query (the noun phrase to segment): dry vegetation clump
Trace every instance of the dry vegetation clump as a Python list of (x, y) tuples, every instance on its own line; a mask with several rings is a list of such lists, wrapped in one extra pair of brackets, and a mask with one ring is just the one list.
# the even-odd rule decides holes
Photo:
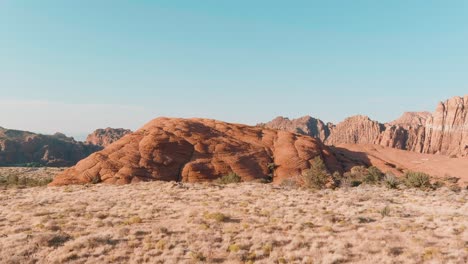
[(221, 177), (215, 181), (216, 183), (221, 184), (226, 184), (239, 183), (242, 181), (241, 177), (237, 174), (233, 172), (230, 173)]
[(0, 188), (21, 188), (32, 187), (45, 186), (51, 182), (55, 176), (60, 172), (64, 170), (64, 168), (60, 168), (38, 167), (31, 166), (29, 167), (0, 167)]
[(390, 189), (397, 189), (400, 183), (400, 182), (396, 176), (392, 174), (388, 173), (384, 176), (384, 177), (383, 181), (386, 187)]
[(408, 187), (413, 188), (428, 189), (432, 187), (431, 182), (431, 176), (427, 174), (420, 172), (414, 172), (410, 171), (410, 172), (405, 173), (403, 180), (404, 184)]
[(362, 184), (355, 188), (322, 189), (312, 192), (305, 188), (284, 188), (268, 184), (248, 183), (221, 185), (192, 184), (168, 182), (148, 182), (122, 186), (100, 184), (96, 185), (21, 189), (13, 188), (0, 191), (0, 263), (365, 263), (467, 263), (468, 259), (468, 190), (454, 192), (445, 186), (429, 192), (414, 188), (389, 189), (382, 185)]
[[(366, 167), (362, 166), (355, 166), (349, 171), (343, 174), (335, 171), (332, 175), (328, 172), (324, 163), (320, 157), (316, 157), (311, 164), (311, 168), (307, 170), (303, 171), (302, 175), (285, 179), (281, 182), (280, 186), (290, 189), (303, 188), (319, 190), (329, 188), (329, 189), (357, 187), (363, 185), (371, 185), (384, 186), (390, 189), (399, 189), (401, 185), (404, 188), (414, 188), (428, 191), (443, 187), (447, 187), (451, 190), (457, 192), (461, 191), (463, 187), (458, 182), (461, 178), (446, 176), (440, 179), (421, 172), (415, 172), (409, 171), (404, 174), (404, 176), (399, 178), (391, 173), (384, 173), (375, 166)], [(465, 189), (468, 189), (467, 185)]]

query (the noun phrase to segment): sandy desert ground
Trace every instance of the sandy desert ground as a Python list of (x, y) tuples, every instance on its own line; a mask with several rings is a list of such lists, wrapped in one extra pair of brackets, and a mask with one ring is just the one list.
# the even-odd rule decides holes
[(416, 189), (394, 190), (373, 186), (315, 191), (282, 187), (258, 183), (246, 183), (226, 185), (198, 184), (186, 184), (171, 182), (153, 182), (122, 186), (100, 185), (53, 187), (38, 187), (23, 189), (0, 190), (0, 263), (286, 263), (468, 263), (468, 194), (466, 189), (456, 193), (444, 187), (431, 192)]

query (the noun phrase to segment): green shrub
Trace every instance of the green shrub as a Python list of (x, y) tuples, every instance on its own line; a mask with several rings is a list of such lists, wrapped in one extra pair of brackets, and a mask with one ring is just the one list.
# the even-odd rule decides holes
[(341, 183), (343, 179), (343, 175), (342, 175), (337, 171), (335, 171), (332, 175), (333, 187), (336, 188), (342, 185), (341, 184)]
[(100, 176), (96, 176), (98, 177), (94, 177), (91, 182), (93, 184), (97, 184), (101, 182), (101, 180)]
[(390, 215), (391, 211), (391, 210), (389, 206), (385, 206), (381, 211), (380, 209), (380, 213), (382, 217), (385, 217)]
[(341, 180), (340, 187), (356, 187), (364, 183), (369, 184), (380, 184), (384, 179), (384, 173), (374, 166), (367, 168), (363, 166), (355, 166), (348, 172), (344, 174)]
[(386, 187), (390, 189), (397, 189), (399, 184), (399, 182), (397, 178), (392, 174), (386, 174), (384, 178), (384, 182)]
[(384, 175), (377, 167), (373, 166), (372, 166), (368, 168), (366, 174), (365, 172), (362, 181), (365, 183), (372, 184), (376, 184), (382, 181), (384, 177)]
[(31, 163), (27, 163), (26, 162), (25, 167), (29, 167), (34, 168), (43, 167), (43, 165), (41, 163), (37, 162), (29, 162)]
[(327, 172), (325, 164), (321, 158), (320, 157), (316, 157), (312, 162), (311, 167), (309, 170), (304, 171), (303, 175), (302, 173), (302, 178), (304, 182), (304, 184), (307, 188), (318, 189), (322, 189), (326, 187), (326, 185), (331, 177), (331, 175)]
[(267, 165), (268, 171), (269, 169), (269, 172), (273, 173), (277, 167), (278, 166), (274, 163), (270, 163)]
[(364, 176), (367, 172), (366, 168), (362, 166), (355, 166), (348, 172), (344, 173), (342, 178), (340, 181), (340, 187), (356, 187), (362, 184), (362, 181)]
[(405, 174), (404, 178), (404, 182), (407, 187), (424, 189), (431, 188), (430, 177), (429, 175), (421, 172), (412, 172), (410, 171)]
[(276, 168), (279, 167), (274, 163), (269, 163), (268, 162), (267, 167), (269, 173), (263, 180), (264, 183), (269, 183), (273, 182), (273, 180)]
[(234, 172), (230, 172), (232, 173), (227, 174), (216, 180), (217, 183), (222, 184), (226, 184), (237, 183), (241, 182), (241, 177), (235, 173)]

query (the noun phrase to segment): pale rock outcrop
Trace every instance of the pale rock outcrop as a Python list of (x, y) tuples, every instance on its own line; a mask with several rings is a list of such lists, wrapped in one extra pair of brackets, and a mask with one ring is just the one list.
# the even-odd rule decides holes
[(291, 119), (284, 117), (277, 117), (271, 121), (263, 124), (259, 124), (259, 126), (263, 126), (274, 129), (280, 130), (311, 136), (319, 139), (323, 141), (330, 136), (330, 131), (329, 126), (325, 124), (322, 120), (318, 119), (309, 116), (305, 116), (295, 119)]
[(99, 146), (105, 147), (113, 143), (121, 138), (126, 135), (132, 133), (132, 131), (128, 129), (118, 128), (106, 128), (104, 129), (98, 129), (96, 130), (92, 133), (87, 136), (86, 143)]
[(410, 127), (425, 126), (426, 122), (432, 115), (430, 112), (405, 112), (401, 117), (389, 123), (391, 125), (395, 125), (405, 127)]

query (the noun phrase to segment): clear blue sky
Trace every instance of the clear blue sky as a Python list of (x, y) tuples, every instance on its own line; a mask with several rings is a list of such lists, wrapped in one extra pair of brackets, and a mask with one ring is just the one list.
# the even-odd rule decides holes
[(329, 121), (337, 122), (350, 115), (365, 114), (382, 122), (394, 119), (404, 111), (433, 110), (439, 100), (468, 93), (468, 1), (393, 0), (385, 1), (256, 1), (252, 0), (154, 1), (42, 1), (0, 0), (0, 126), (50, 133), (58, 130), (79, 137), (98, 127), (106, 126), (136, 128), (156, 116), (205, 117), (251, 124), (268, 120), (278, 115), (297, 117), (308, 114)]

